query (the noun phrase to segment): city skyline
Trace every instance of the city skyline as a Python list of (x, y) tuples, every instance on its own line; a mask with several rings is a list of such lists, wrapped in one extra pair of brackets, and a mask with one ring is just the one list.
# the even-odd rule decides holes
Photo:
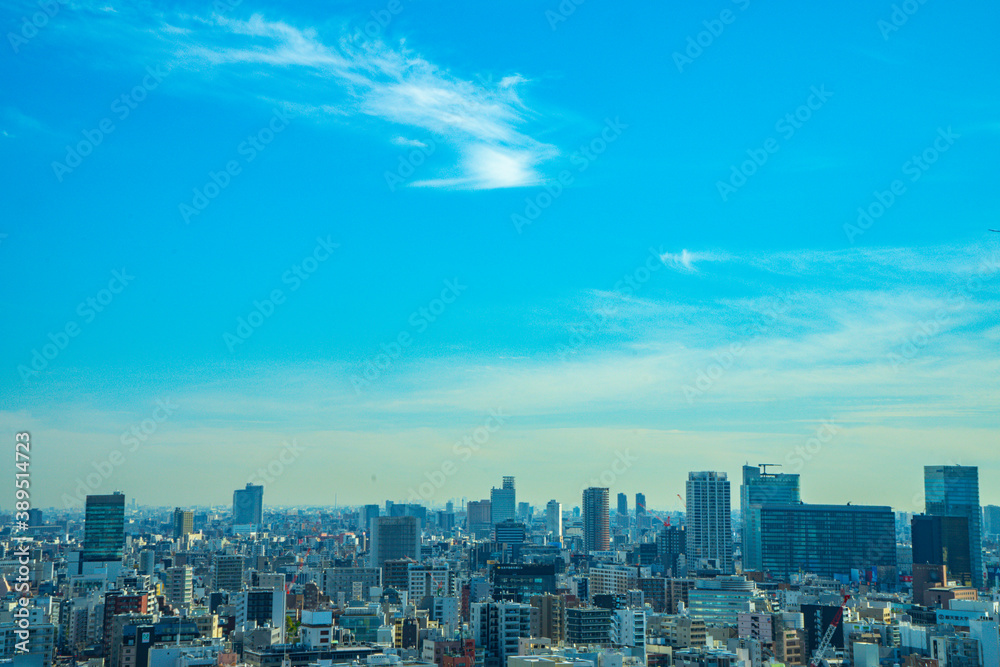
[(496, 3), (251, 0), (2, 0), (0, 118), (0, 432), (16, 470), (0, 512), (0, 660), (14, 667), (814, 667), (1000, 667), (1000, 109), (1000, 4), (900, 1), (655, 3), (508, 0)]

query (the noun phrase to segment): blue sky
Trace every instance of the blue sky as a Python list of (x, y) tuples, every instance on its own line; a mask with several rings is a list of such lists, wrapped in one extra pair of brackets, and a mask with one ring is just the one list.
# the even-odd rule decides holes
[[(246, 1), (236, 4), (4, 3), (0, 112), (2, 194), (0, 420), (5, 433), (32, 432), (35, 504), (64, 506), (91, 474), (93, 493), (118, 488), (149, 504), (221, 503), (269, 463), (268, 503), (315, 503), (484, 497), (503, 474), (516, 474), (522, 499), (579, 504), (579, 490), (604, 476), (613, 493), (644, 491), (652, 508), (675, 509), (687, 470), (717, 469), (736, 476), (743, 462), (776, 462), (802, 474), (806, 501), (873, 503), (920, 511), (921, 465), (952, 462), (980, 466), (983, 502), (1000, 503), (996, 488), (1000, 256), (996, 187), (1000, 124), (997, 70), (1000, 10), (928, 2), (896, 16), (893, 3), (716, 2), (701, 6), (525, 3), (472, 6), (405, 2), (289, 4)], [(637, 462), (619, 474), (608, 467), (624, 451)], [(467, 458), (457, 443), (467, 436), (485, 439)], [(484, 433), (491, 409), (503, 415), (502, 426)], [(299, 452), (274, 463), (293, 439)]]

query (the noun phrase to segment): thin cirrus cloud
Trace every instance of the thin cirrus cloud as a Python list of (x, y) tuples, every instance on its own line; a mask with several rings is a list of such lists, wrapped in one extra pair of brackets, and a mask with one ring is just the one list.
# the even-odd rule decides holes
[(665, 252), (660, 257), (661, 261), (667, 266), (674, 269), (685, 272), (695, 272), (698, 270), (695, 264), (703, 262), (721, 262), (730, 260), (732, 257), (726, 253), (716, 252), (694, 252), (683, 249), (678, 253)]
[[(323, 41), (316, 29), (303, 29), (256, 14), (244, 21), (217, 15), (186, 35), (191, 43), (180, 51), (189, 64), (249, 65), (301, 70), (303, 77), (317, 79), (324, 85), (311, 89), (332, 99), (288, 100), (295, 108), (306, 108), (319, 115), (364, 115), (423, 132), (455, 149), (459, 157), (457, 164), (439, 177), (412, 182), (414, 186), (466, 189), (488, 189), (537, 185), (545, 180), (538, 166), (558, 155), (558, 148), (538, 141), (520, 130), (531, 114), (518, 95), (518, 88), (528, 80), (519, 75), (506, 76), (497, 83), (463, 81), (413, 52), (402, 41), (397, 49), (381, 41), (342, 36), (335, 45)], [(396, 137), (390, 141), (398, 145), (415, 145), (424, 141)]]

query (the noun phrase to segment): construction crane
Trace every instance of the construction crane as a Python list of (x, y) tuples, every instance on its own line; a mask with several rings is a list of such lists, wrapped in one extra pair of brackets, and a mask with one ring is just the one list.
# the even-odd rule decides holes
[(761, 463), (757, 465), (761, 468), (762, 477), (767, 475), (767, 466), (774, 467), (781, 467), (781, 464), (767, 463)]
[(823, 636), (815, 652), (813, 657), (808, 664), (808, 667), (819, 667), (822, 661), (831, 647), (833, 636), (837, 628), (840, 624), (850, 595), (845, 593), (842, 604), (835, 614), (831, 622)]

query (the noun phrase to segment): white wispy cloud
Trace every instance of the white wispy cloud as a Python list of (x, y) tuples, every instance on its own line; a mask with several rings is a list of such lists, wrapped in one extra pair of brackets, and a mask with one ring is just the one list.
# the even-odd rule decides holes
[(666, 265), (677, 270), (689, 272), (693, 272), (697, 271), (696, 263), (705, 262), (723, 262), (732, 258), (726, 253), (689, 251), (687, 249), (683, 249), (678, 253), (665, 252), (659, 257)]
[(408, 139), (401, 136), (398, 136), (392, 139), (392, 143), (399, 146), (417, 148), (427, 148), (428, 144), (415, 139)]
[[(246, 20), (217, 15), (186, 35), (186, 44), (180, 51), (180, 58), (195, 68), (206, 65), (238, 67), (244, 65), (281, 69), (281, 75), (302, 74), (314, 96), (336, 98), (335, 102), (297, 97), (287, 100), (291, 104), (307, 107), (314, 112), (370, 116), (389, 123), (422, 131), (451, 145), (460, 157), (456, 165), (439, 167), (442, 175), (413, 182), (416, 186), (473, 189), (487, 189), (536, 185), (545, 180), (538, 166), (559, 154), (556, 147), (533, 139), (521, 129), (530, 116), (517, 91), (528, 80), (518, 74), (504, 77), (497, 83), (465, 80), (427, 60), (401, 42), (397, 45), (345, 35), (325, 40), (315, 28), (303, 28), (255, 14)], [(177, 26), (170, 26), (171, 33), (177, 38)]]

